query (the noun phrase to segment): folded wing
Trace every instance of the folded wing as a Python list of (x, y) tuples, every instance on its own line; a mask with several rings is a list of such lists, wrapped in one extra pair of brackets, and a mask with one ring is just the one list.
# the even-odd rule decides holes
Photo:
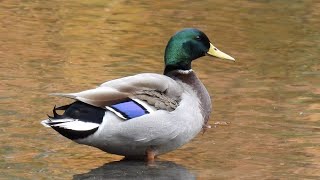
[[(182, 89), (178, 83), (172, 79), (166, 76), (157, 74), (149, 73), (146, 73), (122, 78), (106, 82), (96, 88), (76, 93), (57, 93), (53, 95), (66, 97), (80, 101), (97, 107), (106, 108), (106, 106), (110, 106), (121, 102), (128, 98), (133, 98), (146, 92), (155, 92), (160, 93), (168, 99), (170, 99), (174, 101), (178, 101), (182, 93)], [(138, 99), (141, 99), (141, 95)], [(149, 95), (149, 97), (154, 95)], [(151, 100), (148, 101), (152, 102)]]

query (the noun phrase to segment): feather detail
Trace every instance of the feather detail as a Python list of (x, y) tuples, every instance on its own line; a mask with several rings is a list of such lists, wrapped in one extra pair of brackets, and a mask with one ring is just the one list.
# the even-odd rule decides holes
[(63, 119), (66, 121), (62, 122), (61, 121), (58, 123), (52, 120), (53, 124), (51, 122), (51, 127), (57, 127), (71, 130), (78, 131), (88, 131), (96, 128), (99, 127), (99, 124), (95, 123), (79, 121), (80, 120), (70, 119)]
[(124, 120), (126, 120), (128, 119), (121, 114), (121, 113), (114, 109), (108, 106), (106, 106), (106, 109), (112, 112), (120, 118)]
[(122, 119), (126, 120), (142, 116), (154, 112), (154, 108), (153, 110), (148, 104), (141, 101), (142, 100), (135, 99), (131, 99), (129, 98), (124, 101), (119, 103), (108, 106), (105, 108), (112, 112), (116, 115)]
[(167, 110), (168, 111), (172, 111), (176, 109), (178, 107), (180, 99), (177, 98), (175, 99), (169, 97), (164, 93), (156, 91), (147, 90), (143, 90), (143, 91), (136, 92), (135, 97), (139, 98), (138, 99), (146, 101), (149, 104), (153, 106), (157, 109)]

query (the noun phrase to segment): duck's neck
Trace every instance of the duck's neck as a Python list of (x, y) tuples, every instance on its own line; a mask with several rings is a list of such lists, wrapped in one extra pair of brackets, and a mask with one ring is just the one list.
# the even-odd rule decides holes
[(173, 70), (166, 72), (165, 70), (165, 75), (175, 80), (183, 82), (185, 84), (189, 85), (194, 91), (199, 99), (200, 104), (201, 108), (201, 113), (204, 119), (204, 124), (206, 124), (209, 118), (211, 112), (211, 108), (212, 108), (210, 96), (205, 87), (202, 83), (198, 78), (195, 73), (192, 69), (187, 70), (175, 69), (177, 70)]
[(175, 80), (179, 80), (183, 82), (192, 86), (194, 85), (194, 81), (199, 81), (201, 83), (199, 79), (198, 79), (196, 75), (193, 71), (192, 69), (183, 70), (181, 69), (176, 69), (163, 73), (167, 76)]
[(187, 64), (175, 65), (166, 65), (165, 69), (164, 70), (164, 75), (166, 75), (170, 77), (170, 74), (176, 74), (177, 72), (181, 72), (183, 73), (184, 71), (187, 72), (191, 70), (192, 71), (191, 67), (191, 63)]

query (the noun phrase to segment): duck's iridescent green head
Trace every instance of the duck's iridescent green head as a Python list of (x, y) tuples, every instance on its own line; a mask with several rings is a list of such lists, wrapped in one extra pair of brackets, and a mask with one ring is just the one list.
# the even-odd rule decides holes
[(191, 62), (196, 59), (203, 56), (208, 55), (214, 56), (223, 59), (232, 60), (234, 61), (235, 59), (219, 50), (211, 44), (209, 39), (204, 33), (197, 29), (192, 28), (188, 28), (182, 30), (178, 32), (173, 36), (172, 36), (167, 45), (165, 52), (165, 74), (173, 70), (191, 70)]

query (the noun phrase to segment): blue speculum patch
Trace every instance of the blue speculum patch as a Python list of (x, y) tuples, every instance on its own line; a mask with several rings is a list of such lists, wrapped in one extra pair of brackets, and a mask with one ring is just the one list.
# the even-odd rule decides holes
[(150, 113), (147, 110), (136, 102), (131, 100), (131, 101), (122, 102), (118, 104), (112, 105), (111, 107), (115, 110), (123, 115), (127, 118), (130, 119), (144, 115)]

